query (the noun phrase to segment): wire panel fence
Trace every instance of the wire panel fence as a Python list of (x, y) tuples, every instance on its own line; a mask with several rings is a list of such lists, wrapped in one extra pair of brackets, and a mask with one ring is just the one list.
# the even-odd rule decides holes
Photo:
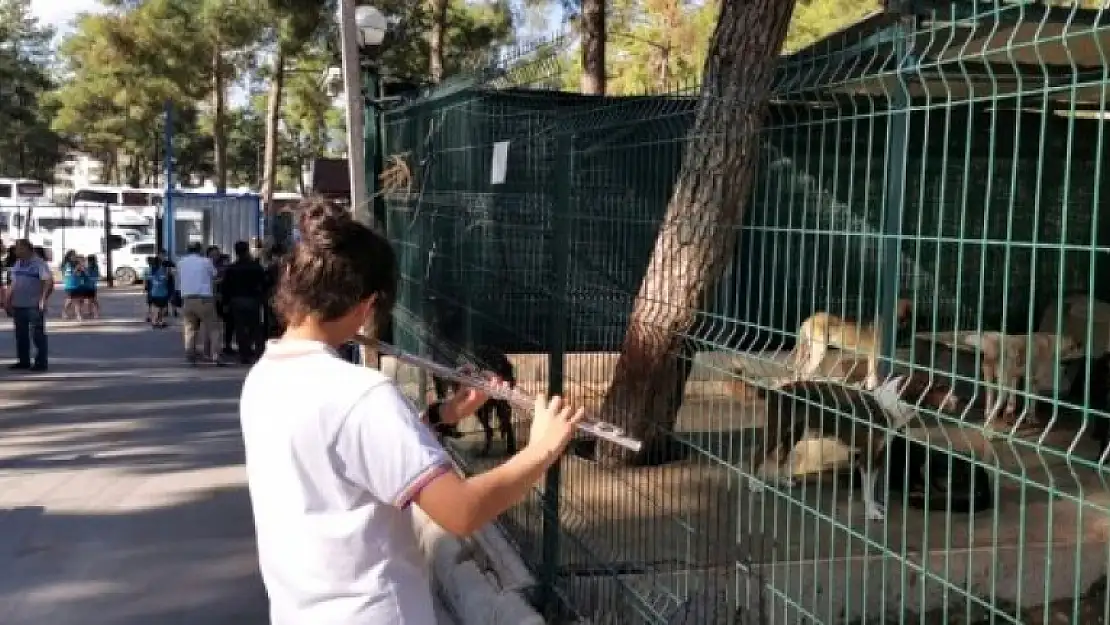
[[(1022, 4), (918, 2), (903, 13), (884, 13), (782, 61), (761, 134), (754, 188), (735, 231), (736, 250), (714, 284), (707, 284), (694, 322), (684, 332), (689, 372), (676, 425), (665, 433), (682, 458), (656, 466), (606, 466), (571, 454), (527, 503), (507, 513), (500, 523), (541, 582), (536, 597), (558, 603), (553, 622), (634, 623), (1108, 623), (1108, 488), (1100, 441), (1109, 426), (1110, 223), (1100, 217), (1107, 167), (1104, 151), (1110, 69), (1110, 17), (1101, 11)], [(388, 151), (406, 162), (410, 184), (387, 197), (389, 233), (401, 257), (401, 288), (394, 332), (403, 347), (452, 362), (506, 354), (523, 389), (556, 390), (596, 409), (609, 387), (637, 293), (666, 215), (686, 147), (702, 139), (693, 123), (700, 89), (636, 98), (591, 98), (486, 82), (408, 103), (387, 116)], [(867, 353), (875, 353), (883, 375), (920, 382), (904, 423), (827, 398), (877, 396), (861, 386)], [(477, 421), (447, 444), (469, 470), (482, 471), (505, 457), (500, 439), (488, 449)], [(879, 516), (862, 503), (863, 486), (851, 470), (867, 441), (884, 441), (876, 498), (886, 510)], [(434, 392), (431, 382), (412, 375), (403, 382), (422, 401)], [(785, 434), (792, 447), (762, 463), (771, 441)], [(822, 352), (831, 349), (807, 371), (800, 356)], [(515, 435), (524, 444), (528, 423), (518, 418)], [(804, 375), (828, 386), (785, 382)], [(673, 302), (655, 302), (662, 317)]]

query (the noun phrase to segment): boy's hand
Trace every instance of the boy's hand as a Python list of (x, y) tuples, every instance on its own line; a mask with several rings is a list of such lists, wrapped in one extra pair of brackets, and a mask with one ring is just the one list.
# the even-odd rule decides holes
[(561, 454), (576, 432), (577, 426), (584, 418), (584, 409), (575, 408), (565, 403), (558, 395), (547, 400), (543, 394), (538, 394), (535, 401), (535, 415), (532, 423), (528, 445), (535, 448), (553, 461)]
[[(444, 424), (453, 425), (470, 416), (488, 400), (489, 396), (485, 391), (471, 387), (464, 387), (455, 392), (452, 396), (444, 405), (441, 414)], [(485, 378), (494, 386), (507, 388), (507, 384), (495, 376), (490, 375)], [(460, 372), (469, 376), (474, 375), (475, 369), (468, 365), (460, 368)]]

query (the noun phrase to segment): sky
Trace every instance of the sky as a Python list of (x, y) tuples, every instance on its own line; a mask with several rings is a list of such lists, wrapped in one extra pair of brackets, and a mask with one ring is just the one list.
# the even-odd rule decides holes
[(100, 4), (99, 0), (31, 0), (30, 4), (33, 15), (41, 20), (42, 24), (55, 27), (60, 35), (71, 30), (72, 21), (81, 13), (103, 11), (104, 7)]

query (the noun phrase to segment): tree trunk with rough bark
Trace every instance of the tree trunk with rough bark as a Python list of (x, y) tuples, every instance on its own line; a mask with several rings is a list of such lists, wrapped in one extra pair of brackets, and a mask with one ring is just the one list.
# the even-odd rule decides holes
[(215, 185), (217, 194), (226, 192), (228, 179), (227, 160), (226, 116), (224, 63), (220, 46), (216, 46), (212, 57), (213, 99), (213, 136)]
[(580, 83), (580, 89), (583, 94), (604, 95), (606, 91), (606, 65), (605, 58), (606, 36), (606, 0), (581, 0), (581, 48), (583, 71)]
[(440, 83), (444, 76), (444, 52), (447, 24), (448, 0), (432, 0), (432, 22), (429, 37), (429, 46), (430, 50), (429, 57), (429, 73), (433, 83)]
[(621, 352), (602, 409), (602, 418), (621, 426), (645, 445), (636, 455), (610, 444), (594, 446), (605, 463), (654, 464), (674, 459), (678, 447), (670, 443), (694, 355), (694, 347), (683, 338), (693, 324), (704, 293), (720, 275), (737, 242), (736, 228), (742, 221), (757, 159), (758, 137), (766, 110), (766, 100), (795, 2), (784, 0), (723, 0), (707, 58), (701, 95), (679, 173), (648, 267), (633, 308)]
[(284, 48), (279, 44), (274, 59), (267, 112), (263, 161), (264, 165), (262, 185), (262, 201), (264, 209), (269, 213), (271, 206), (276, 182), (278, 130), (283, 93), (286, 61)]

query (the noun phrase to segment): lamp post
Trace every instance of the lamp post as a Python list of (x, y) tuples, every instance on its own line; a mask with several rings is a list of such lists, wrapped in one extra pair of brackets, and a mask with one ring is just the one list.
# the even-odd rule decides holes
[(383, 42), (388, 28), (388, 24), (383, 14), (373, 6), (361, 5), (356, 8), (355, 21), (359, 32), (360, 64), (362, 72), (362, 92), (364, 107), (364, 122), (363, 143), (365, 151), (365, 159), (364, 166), (371, 221), (384, 231), (385, 225), (384, 206), (379, 195), (379, 179), (383, 163), (383, 130), (379, 105), (382, 93), (376, 54)]
[[(341, 0), (339, 6), (342, 65), (346, 107), (347, 137), (351, 208), (355, 218), (367, 224), (373, 224), (374, 216), (368, 201), (371, 197), (367, 192), (367, 177), (376, 181), (376, 172), (371, 171), (369, 177), (367, 169), (368, 162), (373, 166), (373, 159), (367, 159), (366, 148), (367, 144), (364, 125), (367, 120), (364, 94), (362, 90), (360, 50), (366, 51), (368, 55), (383, 42), (388, 25), (384, 15), (376, 8), (368, 5), (356, 6), (354, 0)], [(362, 365), (380, 368), (380, 353), (360, 344), (359, 351)], [(374, 323), (371, 319), (365, 329), (372, 337), (385, 328), (368, 327)], [(377, 133), (376, 116), (372, 116), (368, 125)], [(377, 83), (376, 77), (372, 82)]]
[(351, 206), (355, 218), (366, 223), (372, 223), (372, 212), (367, 205), (367, 160), (365, 150), (365, 104), (361, 87), (361, 75), (360, 49), (371, 50), (381, 44), (386, 34), (387, 22), (379, 10), (369, 5), (355, 6), (355, 0), (341, 0), (339, 7), (342, 64), (346, 106), (347, 137)]

